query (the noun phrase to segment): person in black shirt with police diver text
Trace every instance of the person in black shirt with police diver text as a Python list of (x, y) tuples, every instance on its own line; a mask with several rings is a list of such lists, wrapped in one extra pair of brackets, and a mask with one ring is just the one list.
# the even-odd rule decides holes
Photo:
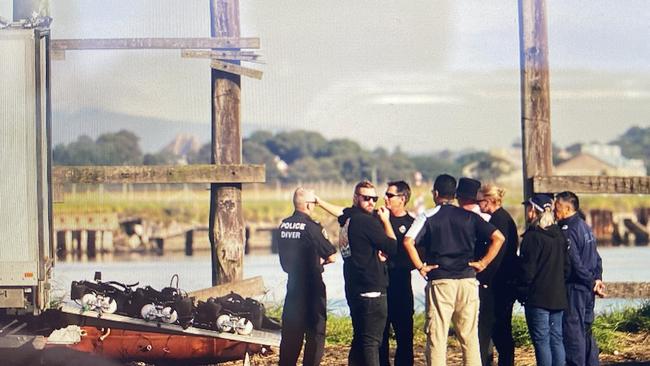
[(293, 215), (283, 220), (279, 228), (279, 242), (278, 247), (281, 266), (288, 275), (287, 290), (282, 317), (282, 334), (279, 365), (284, 366), (295, 366), (305, 338), (306, 338), (303, 360), (303, 366), (320, 364), (324, 351), (326, 323), (326, 290), (322, 279), (323, 265), (334, 261), (336, 249), (329, 241), (327, 234), (320, 224), (312, 219), (311, 215), (316, 205), (316, 199), (313, 191), (297, 188), (292, 200), (295, 208)]
[(396, 342), (396, 349), (394, 359), (394, 366), (413, 365), (413, 324), (414, 302), (411, 278), (411, 272), (414, 268), (402, 244), (404, 236), (415, 219), (406, 211), (405, 205), (409, 202), (411, 190), (408, 184), (403, 181), (387, 182), (388, 186), (384, 196), (385, 206), (390, 212), (390, 222), (397, 239), (397, 254), (388, 258), (388, 265), (389, 283), (387, 291), (388, 317), (380, 350), (380, 365), (385, 366), (390, 366), (389, 353), (389, 331), (392, 324)]

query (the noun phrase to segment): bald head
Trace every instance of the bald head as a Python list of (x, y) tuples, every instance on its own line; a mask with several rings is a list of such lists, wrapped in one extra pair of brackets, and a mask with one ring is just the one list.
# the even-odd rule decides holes
[(313, 190), (305, 189), (299, 186), (295, 191), (293, 197), (293, 203), (296, 210), (303, 212), (310, 213), (313, 207), (314, 206), (308, 207), (308, 204), (315, 204), (316, 200), (315, 198), (315, 194)]

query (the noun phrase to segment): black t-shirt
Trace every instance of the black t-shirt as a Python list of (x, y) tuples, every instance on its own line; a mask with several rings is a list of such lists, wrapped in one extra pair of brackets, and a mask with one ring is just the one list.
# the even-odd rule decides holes
[[(512, 283), (517, 274), (517, 262), (518, 234), (516, 225), (508, 212), (500, 206), (491, 216), (489, 223), (493, 224), (506, 238), (498, 254), (485, 270), (477, 274), (477, 279), (483, 284), (495, 287), (503, 288), (507, 288), (508, 283)], [(477, 247), (477, 260), (482, 258), (487, 253), (487, 244), (483, 241), (481, 247)]]
[(474, 278), (475, 270), (467, 264), (474, 260), (476, 240), (489, 240), (496, 228), (475, 213), (449, 204), (444, 204), (426, 211), (417, 217), (405, 236), (414, 238), (417, 244), (422, 246), (425, 252), (424, 261), (428, 264), (435, 264), (440, 267), (428, 272), (428, 280)]
[(410, 270), (414, 269), (412, 262), (404, 248), (403, 243), (404, 237), (410, 228), (414, 220), (414, 218), (409, 214), (407, 213), (403, 216), (398, 217), (391, 215), (390, 217), (390, 221), (397, 240), (397, 253), (388, 259), (389, 270), (398, 269)]
[(323, 267), (319, 260), (328, 257), (336, 252), (336, 248), (329, 242), (326, 232), (319, 223), (303, 212), (295, 211), (293, 215), (283, 220), (279, 228), (279, 238), (278, 247), (280, 262), (284, 271), (289, 274), (290, 280), (294, 277), (294, 280), (306, 279), (313, 278), (313, 276), (320, 276), (323, 271)]

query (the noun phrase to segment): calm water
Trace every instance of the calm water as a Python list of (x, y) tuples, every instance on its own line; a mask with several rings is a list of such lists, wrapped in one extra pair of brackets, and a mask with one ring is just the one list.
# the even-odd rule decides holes
[[(70, 281), (83, 279), (92, 280), (95, 271), (101, 271), (104, 280), (114, 280), (127, 283), (140, 282), (140, 285), (150, 285), (156, 288), (168, 286), (171, 276), (177, 273), (180, 277), (180, 287), (188, 291), (209, 287), (211, 283), (211, 265), (209, 253), (199, 253), (189, 258), (183, 255), (147, 256), (137, 255), (114, 256), (91, 262), (58, 262), (54, 270), (54, 286), (56, 295), (69, 292)], [(604, 272), (604, 280), (614, 282), (623, 281), (650, 282), (650, 248), (632, 247), (634, 248), (599, 248), (603, 260)], [(244, 277), (263, 276), (265, 284), (269, 290), (262, 301), (269, 303), (279, 303), (283, 301), (287, 277), (281, 269), (277, 255), (263, 255), (259, 256), (246, 256), (244, 260)], [(342, 261), (339, 257), (337, 262), (326, 266), (324, 277), (328, 293), (328, 307), (330, 311), (343, 314), (348, 312), (344, 296), (342, 269)], [(600, 312), (625, 306), (638, 304), (643, 300), (598, 299), (596, 311)], [(417, 309), (423, 309), (423, 290), (425, 282), (414, 273), (413, 284)]]

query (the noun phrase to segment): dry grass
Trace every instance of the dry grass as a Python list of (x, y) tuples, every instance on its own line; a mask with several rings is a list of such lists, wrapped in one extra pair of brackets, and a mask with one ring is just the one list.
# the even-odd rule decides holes
[[(601, 365), (650, 365), (650, 334), (645, 333), (643, 334), (634, 334), (622, 335), (621, 343), (624, 345), (616, 354), (600, 354)], [(340, 366), (347, 365), (347, 357), (349, 350), (349, 346), (337, 345), (327, 345), (321, 366)], [(534, 350), (529, 346), (517, 348), (515, 352), (515, 359), (518, 366), (535, 366)], [(456, 340), (452, 338), (448, 351), (448, 358), (447, 365), (451, 366), (462, 365), (462, 354), (459, 346)], [(273, 365), (277, 365), (279, 358), (278, 349), (274, 348), (274, 354), (266, 357), (253, 357), (254, 365), (260, 366)], [(424, 350), (424, 345), (416, 345), (414, 365), (425, 365)], [(238, 365), (239, 363), (231, 362), (222, 365)], [(300, 358), (298, 364), (302, 364)]]

